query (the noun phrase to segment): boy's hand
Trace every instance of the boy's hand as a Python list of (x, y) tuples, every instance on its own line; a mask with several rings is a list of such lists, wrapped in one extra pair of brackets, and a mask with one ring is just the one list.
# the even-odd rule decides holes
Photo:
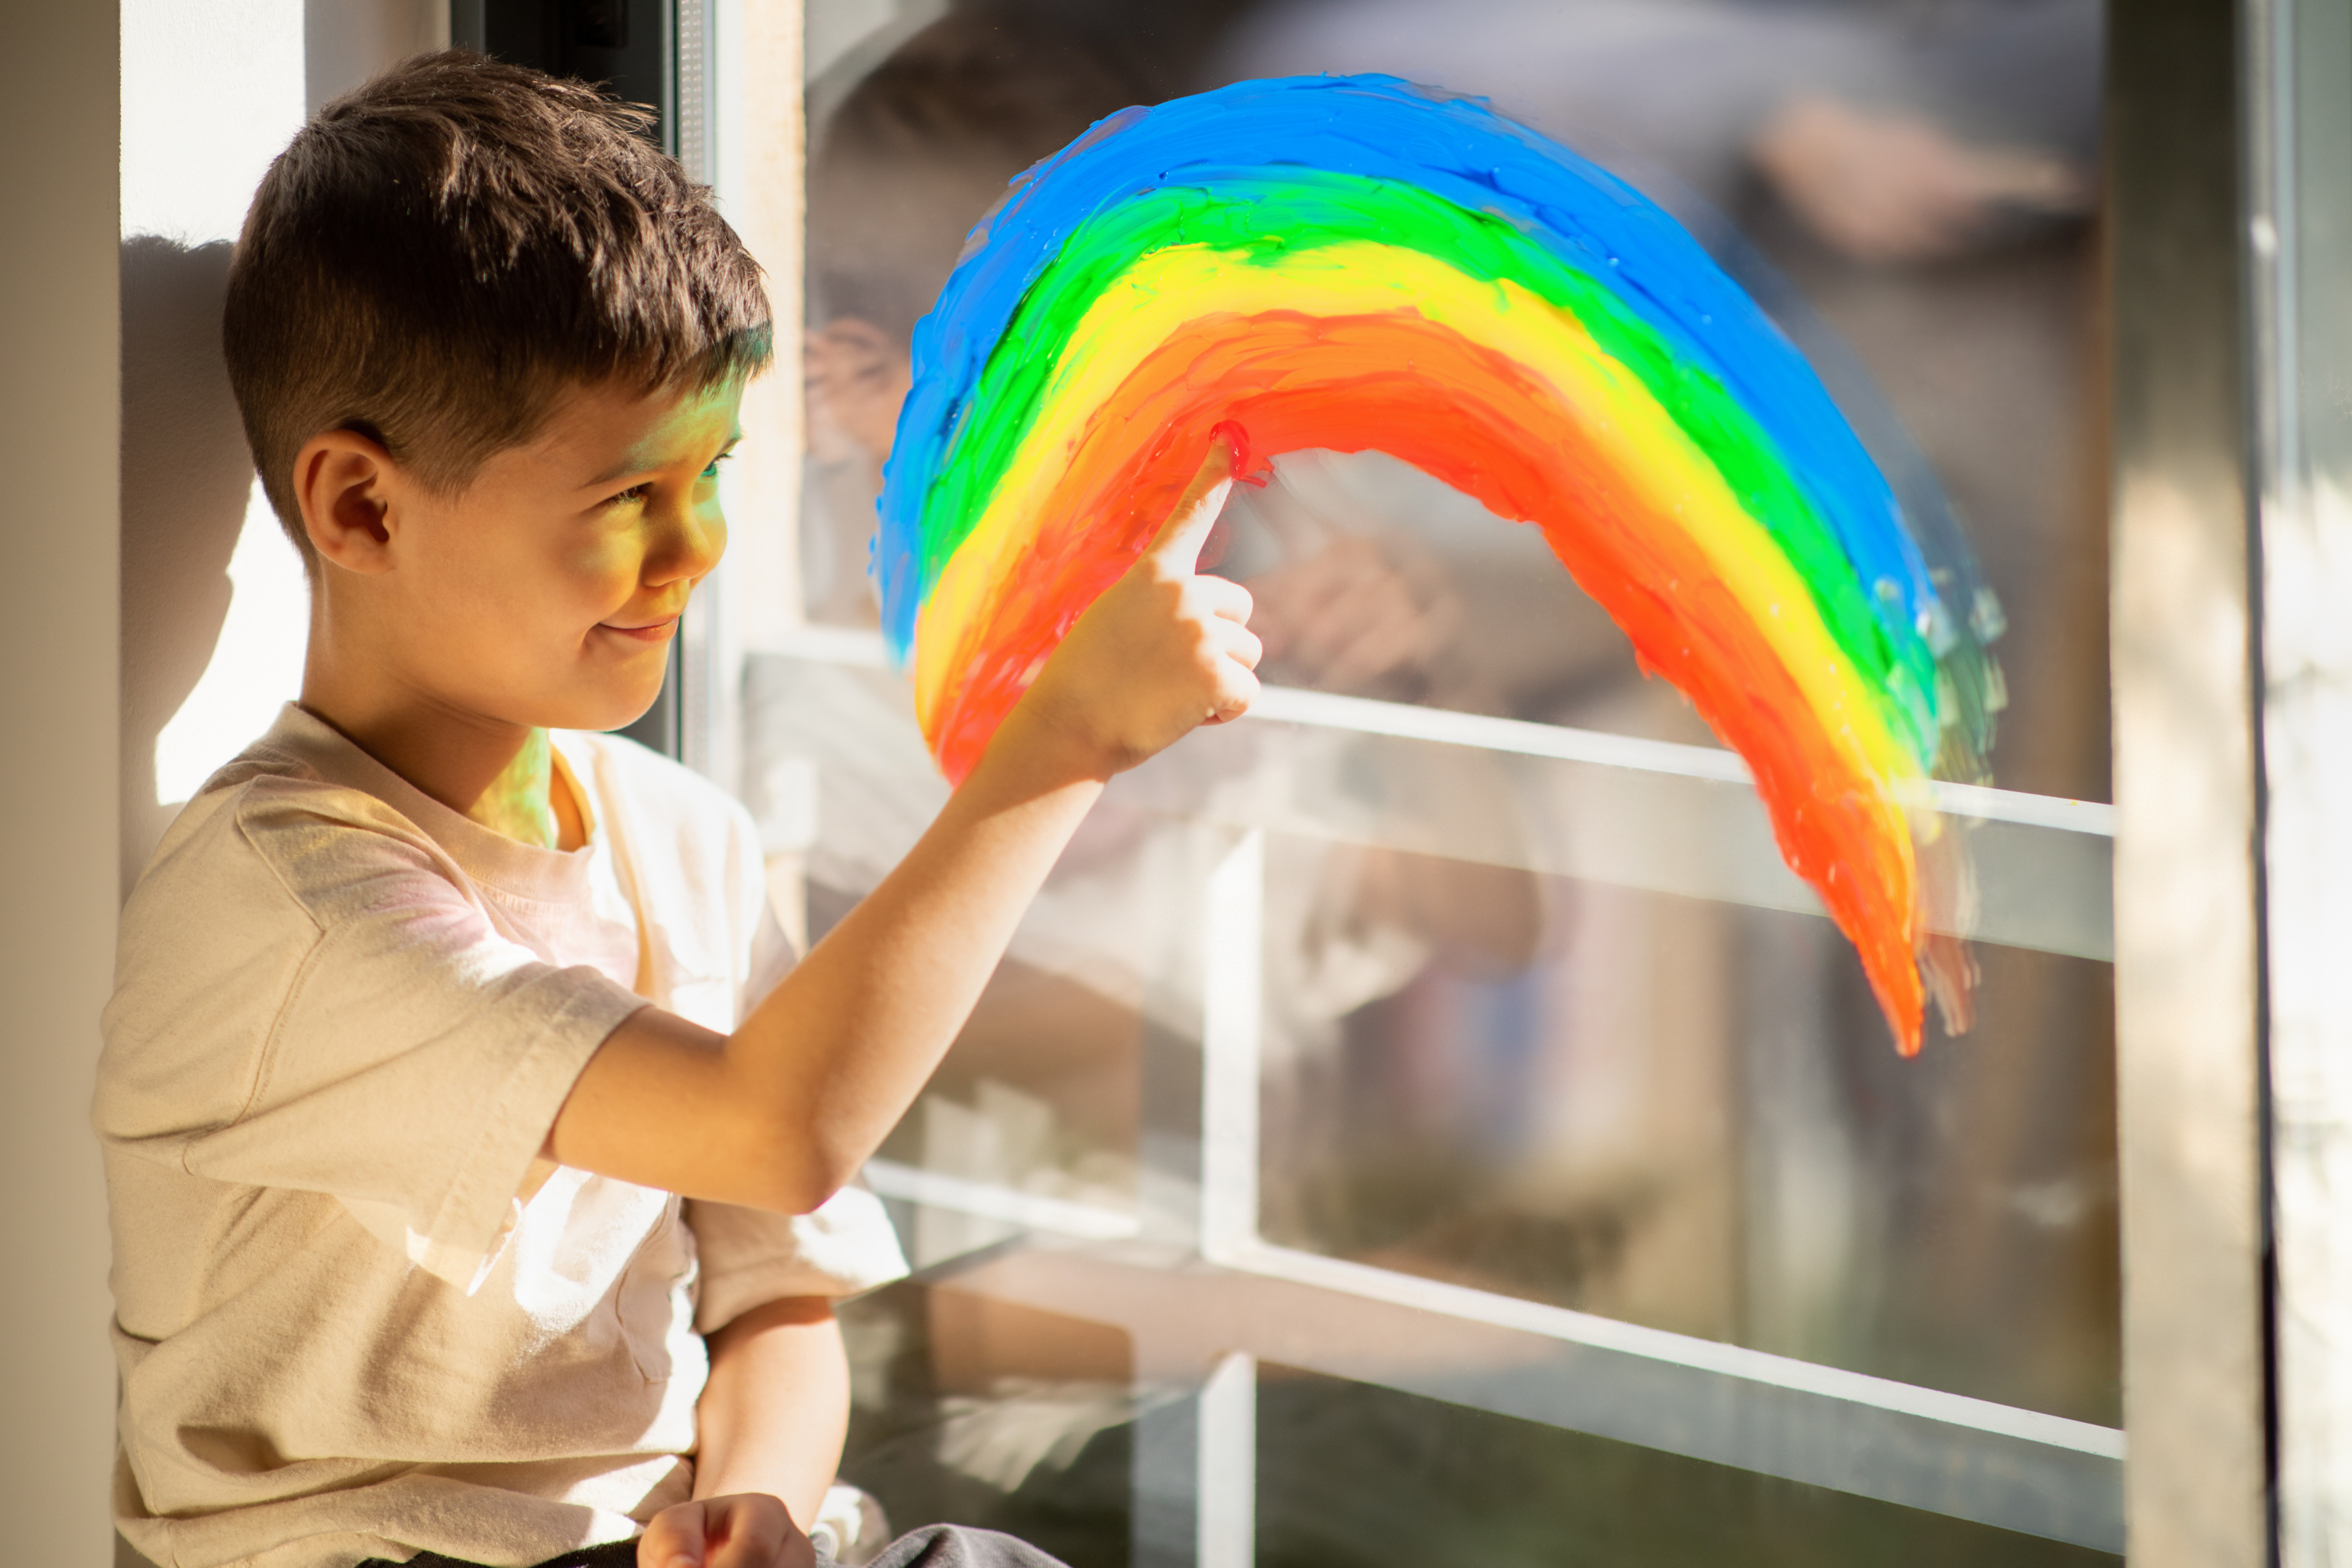
[[(656, 1006), (643, 1007), (614, 1030), (583, 1069), (550, 1132), (549, 1152), (562, 1163), (705, 1199), (801, 1215), (815, 1210), (856, 1173), (913, 1102), (965, 1022), (1029, 904), (1110, 774), (1137, 763), (1202, 723), (1242, 713), (1257, 693), (1258, 639), (1245, 628), (1252, 599), (1240, 585), (1196, 574), (1197, 556), (1232, 481), (1233, 450), (1218, 443), (1144, 556), (1086, 611), (916, 847), (727, 1037)], [(695, 1515), (677, 1509), (659, 1515), (639, 1555), (643, 1568), (705, 1562), (688, 1552)], [(760, 1504), (730, 1495), (697, 1505), (711, 1511)]]
[(640, 1539), (636, 1557), (638, 1568), (814, 1568), (816, 1560), (813, 1545), (778, 1498), (763, 1493), (745, 1493), (710, 1498), (676, 1505), (657, 1512)]
[(1252, 595), (1237, 583), (1197, 574), (1198, 558), (1232, 487), (1234, 453), (1220, 436), (1153, 542), (1133, 566), (1079, 617), (1014, 711), (1016, 718), (1048, 729), (1078, 746), (1089, 770), (1104, 776), (1136, 765), (1201, 724), (1223, 722), (1245, 711), (1258, 692), (1259, 639), (1247, 629)]

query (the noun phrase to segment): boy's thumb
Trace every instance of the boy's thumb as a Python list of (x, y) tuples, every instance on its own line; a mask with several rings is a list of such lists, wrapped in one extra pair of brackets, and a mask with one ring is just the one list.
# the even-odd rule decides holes
[(1245, 454), (1245, 437), (1238, 426), (1228, 421), (1215, 427), (1207, 455), (1162, 525), (1147, 552), (1189, 574), (1196, 570), (1202, 547), (1214, 527)]

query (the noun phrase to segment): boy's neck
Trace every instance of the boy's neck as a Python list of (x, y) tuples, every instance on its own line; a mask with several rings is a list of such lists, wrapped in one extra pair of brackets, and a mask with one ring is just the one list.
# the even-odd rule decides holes
[(384, 706), (352, 700), (331, 682), (306, 679), (300, 704), (418, 790), (447, 807), (510, 838), (539, 847), (570, 850), (586, 842), (585, 818), (570, 787), (561, 782), (548, 730), (463, 718), (406, 706)]
[(465, 816), (509, 837), (541, 847), (556, 848), (562, 838), (554, 803), (555, 790), (553, 752), (547, 730), (533, 728), (506, 769), (499, 773), (465, 811)]

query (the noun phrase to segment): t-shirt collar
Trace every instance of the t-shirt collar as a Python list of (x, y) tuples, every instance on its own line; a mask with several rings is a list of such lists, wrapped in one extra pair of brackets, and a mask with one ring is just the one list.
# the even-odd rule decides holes
[(588, 837), (581, 848), (572, 851), (551, 850), (509, 837), (454, 810), (416, 788), (323, 720), (294, 702), (288, 702), (262, 744), (289, 755), (328, 782), (362, 791), (392, 808), (429, 836), (475, 880), (520, 897), (551, 901), (571, 901), (589, 896), (591, 865), (601, 829), (587, 782), (554, 746), (555, 766), (570, 780)]

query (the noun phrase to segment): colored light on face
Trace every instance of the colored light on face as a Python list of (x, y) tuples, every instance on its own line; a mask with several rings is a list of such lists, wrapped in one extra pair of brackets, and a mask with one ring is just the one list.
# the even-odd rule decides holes
[(1672, 681), (1751, 767), (1786, 857), (1856, 945), (1902, 1045), (1917, 1047), (1926, 931), (1915, 841), (1936, 831), (1906, 787), (1937, 768), (1979, 775), (1988, 663), (1948, 613), (1895, 498), (1799, 353), (1674, 222), (1614, 178), (1480, 106), (1377, 78), (1256, 82), (1115, 117), (1029, 174), (989, 219), (915, 342), (916, 374), (888, 471), (877, 555), (887, 629), (914, 658), (919, 720), (945, 770), (961, 777), (1069, 624), (1145, 545), (1223, 419), (1240, 423), (1256, 451), (1383, 449), (1544, 533), (1559, 559), (1627, 634), (1646, 668)]

